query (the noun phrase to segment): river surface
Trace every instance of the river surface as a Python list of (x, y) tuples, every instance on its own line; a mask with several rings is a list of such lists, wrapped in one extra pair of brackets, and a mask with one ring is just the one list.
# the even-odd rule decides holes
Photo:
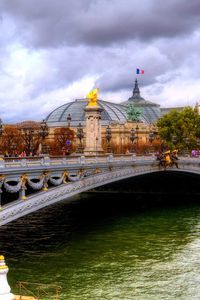
[(0, 228), (0, 253), (5, 255), (9, 270), (8, 279), (13, 292), (17, 292), (16, 287), (16, 281), (39, 282), (49, 284), (56, 283), (62, 287), (59, 300), (70, 300), (75, 299), (86, 300), (122, 300), (134, 299), (138, 300), (183, 299), (200, 299), (200, 206), (197, 202), (192, 204), (187, 202), (173, 205), (146, 205), (145, 201), (141, 204), (133, 204), (131, 197), (120, 195), (115, 196), (90, 194), (92, 195), (83, 195), (71, 203), (62, 203), (52, 206)]

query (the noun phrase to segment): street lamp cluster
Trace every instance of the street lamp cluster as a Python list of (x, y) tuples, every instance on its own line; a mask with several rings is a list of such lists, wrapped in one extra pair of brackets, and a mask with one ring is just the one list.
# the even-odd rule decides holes
[(155, 134), (151, 131), (149, 133), (149, 141), (151, 145), (152, 143), (153, 142), (155, 138)]
[[(24, 140), (28, 153), (34, 152), (34, 136), (39, 134), (42, 140), (41, 144), (42, 148), (41, 150), (42, 154), (47, 154), (49, 151), (49, 147), (45, 144), (45, 140), (49, 133), (49, 129), (47, 124), (44, 119), (40, 124), (40, 129), (36, 131), (31, 127), (27, 127), (21, 128), (24, 136)], [(131, 143), (130, 152), (133, 153), (134, 151), (134, 146), (135, 140), (138, 148), (139, 138), (139, 128), (138, 123), (135, 128), (131, 128), (129, 138)], [(79, 142), (76, 152), (79, 153), (83, 153), (84, 151), (83, 145), (82, 141), (84, 137), (83, 125), (80, 122), (77, 127), (77, 131), (76, 135)], [(107, 153), (111, 153), (112, 151), (111, 147), (112, 133), (111, 127), (108, 125), (106, 128), (105, 133), (106, 147)], [(148, 136), (148, 140), (151, 146), (156, 137), (155, 131), (151, 127)], [(188, 151), (190, 146), (191, 140), (189, 136), (183, 136), (183, 140)], [(175, 134), (171, 134), (171, 141), (175, 148), (176, 147), (178, 140), (177, 136)], [(17, 147), (17, 143), (13, 142), (10, 147), (12, 155), (16, 153)], [(66, 119), (67, 121), (67, 126), (69, 129), (71, 124), (72, 118), (70, 114), (68, 114)], [(0, 138), (3, 134), (3, 123), (0, 118)], [(196, 145), (199, 150), (200, 147), (200, 140), (198, 137), (196, 140)]]
[(134, 149), (133, 145), (134, 141), (137, 139), (136, 132), (136, 131), (133, 127), (130, 132), (130, 140), (132, 144), (131, 148), (131, 152), (132, 154)]
[(110, 129), (109, 124), (106, 128), (105, 136), (107, 144), (107, 153), (111, 153), (111, 147), (110, 143), (112, 136), (111, 127)]
[(78, 154), (79, 153), (83, 153), (83, 149), (82, 140), (84, 137), (83, 127), (81, 123), (79, 123), (77, 129), (77, 137), (79, 140), (79, 145), (77, 149)]
[(48, 126), (45, 120), (44, 120), (40, 123), (40, 127), (39, 134), (42, 139), (42, 154), (47, 154), (49, 150), (49, 148), (45, 143), (45, 138), (48, 136), (49, 132)]
[(132, 144), (131, 147), (131, 151), (129, 152), (133, 153), (134, 151), (134, 143), (136, 139), (137, 145), (138, 148), (139, 133), (139, 128), (138, 123), (135, 129), (133, 128), (131, 129), (130, 134), (130, 140)]
[[(46, 146), (45, 140), (46, 138), (49, 134), (49, 129), (47, 124), (45, 120), (43, 120), (40, 124), (39, 132), (37, 129), (37, 132), (31, 127), (30, 126), (21, 128), (23, 133), (24, 139), (24, 140), (28, 154), (34, 152), (34, 137), (37, 133), (42, 140), (41, 145), (41, 154), (46, 154), (49, 152), (49, 148), (47, 144)], [(79, 142), (76, 152), (79, 153), (83, 153), (84, 150), (82, 141), (84, 137), (84, 132), (83, 127), (81, 123), (79, 123), (77, 127), (77, 131), (76, 135)], [(111, 153), (112, 151), (111, 147), (112, 133), (111, 127), (108, 125), (106, 128), (105, 132), (106, 148), (107, 153)], [(131, 148), (131, 152), (133, 152), (133, 145), (135, 141), (137, 141), (137, 145), (138, 147), (139, 133), (139, 127), (137, 123), (136, 127), (131, 129), (130, 134), (130, 140), (132, 144)], [(67, 121), (67, 127), (70, 128), (70, 123), (71, 125), (72, 118), (70, 114), (68, 114), (66, 119)], [(10, 148), (12, 151), (12, 153), (15, 153), (17, 148), (17, 144), (13, 143)], [(152, 142), (154, 138), (154, 133), (150, 131), (149, 136), (149, 140), (152, 144)], [(1, 118), (0, 121), (0, 137), (3, 133), (3, 126)]]

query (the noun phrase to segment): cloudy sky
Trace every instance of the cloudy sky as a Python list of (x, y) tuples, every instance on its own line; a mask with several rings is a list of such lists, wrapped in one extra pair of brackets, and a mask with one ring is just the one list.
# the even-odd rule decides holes
[(23, 120), (40, 120), (57, 107), (76, 98), (83, 98), (94, 87), (100, 87), (100, 98), (108, 101), (117, 102), (127, 100), (132, 94), (133, 83), (136, 77), (135, 71), (137, 67), (145, 70), (145, 75), (137, 75), (142, 96), (165, 107), (174, 106), (193, 105), (200, 100), (200, 1), (195, 0), (66, 0), (0, 0), (0, 116), (4, 122), (13, 122)]

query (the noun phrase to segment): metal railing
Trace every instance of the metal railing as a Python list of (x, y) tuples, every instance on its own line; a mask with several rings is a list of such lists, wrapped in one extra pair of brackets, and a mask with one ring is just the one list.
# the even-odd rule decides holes
[(19, 292), (19, 299), (23, 299), (23, 295), (24, 296), (34, 297), (37, 300), (59, 300), (59, 295), (61, 288), (62, 287), (52, 284), (46, 284), (38, 283), (24, 282), (20, 281), (19, 283), (18, 281), (16, 286)]

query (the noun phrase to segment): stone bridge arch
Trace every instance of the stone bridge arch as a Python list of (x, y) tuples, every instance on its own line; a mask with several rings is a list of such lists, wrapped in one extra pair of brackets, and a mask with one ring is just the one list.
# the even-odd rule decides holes
[[(0, 226), (6, 224), (19, 218), (23, 216), (27, 215), (40, 209), (53, 204), (57, 202), (69, 199), (76, 195), (94, 188), (102, 186), (110, 183), (137, 176), (145, 174), (148, 174), (160, 171), (165, 172), (165, 171), (158, 168), (158, 163), (155, 161), (151, 161), (147, 162), (138, 164), (131, 163), (130, 166), (125, 165), (117, 168), (111, 165), (110, 165), (108, 169), (91, 176), (81, 178), (75, 182), (71, 182), (67, 184), (63, 184), (57, 187), (52, 188), (47, 191), (39, 192), (36, 194), (29, 197), (25, 200), (19, 200), (15, 202), (5, 206), (0, 212)], [(170, 171), (193, 173), (194, 174), (200, 174), (200, 165), (199, 161), (184, 160), (179, 163), (179, 169), (170, 168)]]

